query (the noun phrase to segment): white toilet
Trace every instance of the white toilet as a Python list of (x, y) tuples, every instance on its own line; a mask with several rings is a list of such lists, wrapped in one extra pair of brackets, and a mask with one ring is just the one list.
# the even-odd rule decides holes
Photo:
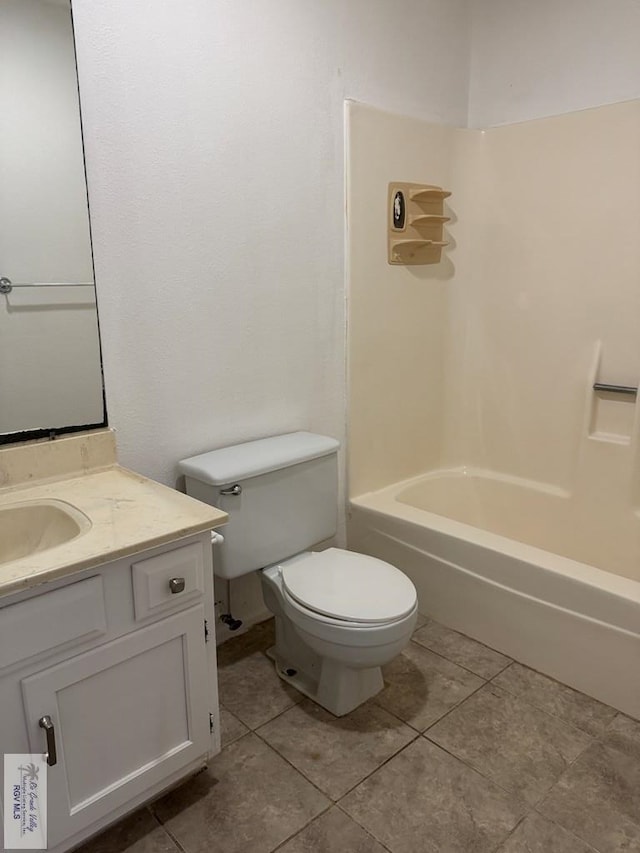
[(215, 548), (214, 565), (216, 575), (229, 579), (260, 569), (265, 603), (276, 618), (276, 644), (270, 651), (280, 677), (336, 715), (344, 715), (383, 689), (381, 667), (393, 659), (409, 642), (417, 617), (417, 594), (412, 582), (395, 567), (375, 558), (336, 548), (313, 552), (306, 549), (335, 535), (336, 529), (338, 487), (337, 464), (338, 441), (303, 431), (215, 450), (183, 461), (178, 466), (185, 475), (187, 494), (227, 511), (231, 519), (224, 529), (224, 542)]

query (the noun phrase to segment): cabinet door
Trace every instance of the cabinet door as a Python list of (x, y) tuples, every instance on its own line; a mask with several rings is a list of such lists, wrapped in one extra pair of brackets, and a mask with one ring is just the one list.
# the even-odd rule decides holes
[(44, 715), (50, 716), (54, 726), (58, 763), (48, 770), (48, 843), (51, 848), (174, 773), (207, 754), (210, 738), (203, 606), (197, 606), (22, 680), (22, 687), (31, 747), (33, 753), (46, 751), (45, 733), (37, 723)]

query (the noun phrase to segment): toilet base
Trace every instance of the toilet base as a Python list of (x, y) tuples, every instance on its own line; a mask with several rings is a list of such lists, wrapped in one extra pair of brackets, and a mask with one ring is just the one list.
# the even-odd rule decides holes
[(309, 662), (313, 666), (301, 668), (279, 653), (277, 645), (267, 650), (267, 655), (273, 660), (277, 673), (281, 679), (337, 717), (345, 715), (381, 691), (384, 685), (381, 667), (353, 669), (336, 661), (319, 657), (309, 648)]

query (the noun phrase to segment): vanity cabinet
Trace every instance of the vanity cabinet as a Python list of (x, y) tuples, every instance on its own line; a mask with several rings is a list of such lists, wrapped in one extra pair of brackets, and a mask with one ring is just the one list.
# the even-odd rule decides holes
[[(219, 736), (210, 533), (205, 533), (111, 563), (16, 597), (0, 600), (0, 753), (44, 753), (55, 744), (55, 763), (48, 768), (48, 850), (61, 853), (200, 767), (220, 748)], [(53, 726), (48, 735), (39, 721), (48, 716)], [(8, 630), (15, 630), (13, 644)]]

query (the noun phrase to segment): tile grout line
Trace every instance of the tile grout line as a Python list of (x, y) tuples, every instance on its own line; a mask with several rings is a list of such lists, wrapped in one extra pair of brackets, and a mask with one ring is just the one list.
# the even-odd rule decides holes
[[(257, 732), (258, 729), (272, 722), (297, 705), (301, 704), (304, 700), (305, 696), (301, 695), (301, 698), (297, 701), (292, 702), (292, 704), (279, 711), (273, 716), (261, 722), (253, 728), (235, 714), (233, 714), (248, 730), (250, 732)], [(231, 713), (227, 707), (224, 708)]]
[[(486, 682), (490, 680), (484, 677), (464, 666), (448, 658), (443, 654), (430, 648), (411, 638), (410, 643), (434, 655), (438, 658), (448, 663), (461, 669), (477, 678), (479, 678)], [(505, 666), (509, 666), (513, 661), (510, 660), (510, 663)]]
[(529, 818), (533, 815), (538, 816), (550, 824), (565, 832), (577, 841), (585, 845), (588, 849), (594, 853), (605, 853), (594, 847), (572, 831), (566, 828), (556, 821), (551, 819), (537, 811), (537, 808), (534, 806), (522, 817), (511, 831), (491, 853), (499, 853), (501, 848), (515, 833), (520, 826)]
[(152, 808), (150, 803), (146, 808), (151, 814), (153, 819), (177, 849), (181, 853), (187, 853), (186, 849), (182, 845), (164, 823), (163, 824)]
[(528, 810), (517, 822), (510, 832), (505, 836), (491, 852), (492, 853), (498, 853), (501, 849), (508, 841), (514, 834), (517, 830), (524, 822), (530, 814)]
[(362, 784), (393, 759), (400, 755), (400, 754), (419, 739), (420, 735), (417, 731), (410, 741), (409, 741), (396, 751), (381, 762), (378, 766), (368, 773), (363, 778), (353, 785), (338, 798), (335, 802), (336, 804), (340, 803), (343, 799), (355, 790), (358, 786)]
[(575, 833), (557, 820), (553, 820), (543, 813), (539, 808), (543, 802), (560, 783), (566, 775), (591, 747), (601, 742), (601, 736), (592, 738), (592, 742), (575, 757), (567, 766), (556, 780), (540, 799), (533, 806), (532, 811), (534, 811), (543, 818), (559, 826), (564, 830), (577, 838), (598, 853), (600, 853), (599, 848), (595, 848), (585, 839)]
[[(571, 832), (558, 821), (552, 821), (537, 808), (551, 792), (582, 755), (596, 742), (595, 738), (568, 764), (562, 772), (540, 796), (534, 803), (530, 803), (521, 795), (507, 788), (502, 784), (489, 776), (477, 767), (427, 736), (426, 731), (421, 735), (435, 746), (440, 749), (451, 757), (482, 777), (508, 795), (517, 799), (524, 805), (525, 811), (519, 823), (534, 812), (546, 820), (559, 826), (565, 831)], [(576, 836), (587, 843), (584, 839)]]
[(380, 845), (383, 849), (389, 853), (391, 853), (390, 848), (385, 844), (376, 836), (369, 830), (358, 821), (355, 817), (351, 815), (341, 806), (339, 802), (336, 802), (335, 806), (348, 818), (354, 822), (358, 826), (371, 838)]
[(457, 710), (477, 693), (488, 685), (489, 681), (485, 681), (479, 685), (470, 693), (446, 711), (437, 719), (428, 725), (425, 729), (419, 730), (420, 735), (425, 736), (429, 730), (449, 716), (453, 712)]
[[(251, 734), (255, 734), (265, 746), (294, 770), (302, 779), (310, 784), (329, 801), (330, 805), (333, 805), (335, 801), (315, 783), (310, 779), (288, 759), (283, 755), (274, 747), (270, 744), (256, 731)], [(327, 810), (325, 808), (322, 813)]]
[(519, 693), (500, 684), (495, 685), (498, 689), (518, 698), (525, 703), (572, 727), (595, 739), (599, 739), (609, 728), (618, 715), (623, 714), (612, 706), (608, 706), (598, 700), (572, 688), (570, 686), (551, 678), (551, 677), (532, 669), (524, 664), (514, 660), (510, 665), (489, 679), (487, 683), (492, 683), (514, 663), (526, 668), (537, 674), (549, 679), (554, 683), (573, 691), (580, 696), (585, 696), (589, 699), (613, 710), (615, 714), (600, 733), (594, 734), (561, 716), (548, 710), (540, 705), (533, 702), (525, 698), (521, 692)]
[(544, 820), (558, 827), (572, 837), (584, 844), (588, 849), (594, 853), (608, 853), (600, 848), (596, 848), (590, 842), (583, 838), (573, 831), (564, 826), (557, 820), (552, 819), (538, 811), (537, 806), (536, 806), (531, 810), (538, 816)]
[[(451, 659), (441, 652), (423, 644), (412, 636), (410, 641), (416, 645), (461, 668), (475, 676), (481, 678), (485, 681), (490, 681), (503, 672), (514, 663), (518, 662), (499, 651), (480, 643), (472, 638), (465, 636), (467, 635), (459, 634), (472, 642), (477, 643), (487, 649), (506, 658), (508, 662), (497, 672), (488, 678), (472, 670), (467, 666)], [(452, 631), (455, 629), (448, 629)]]
[(381, 762), (378, 766), (368, 773), (361, 779), (355, 783), (336, 799), (323, 790), (301, 770), (295, 766), (292, 762), (279, 752), (279, 750), (270, 744), (256, 731), (255, 734), (272, 750), (288, 764), (307, 781), (311, 784), (330, 801), (332, 805), (337, 805), (342, 799), (392, 759), (413, 743), (420, 737), (420, 733), (413, 729), (414, 736), (406, 743)]
[(286, 844), (308, 828), (313, 823), (328, 813), (334, 805), (331, 801), (328, 806), (316, 815), (299, 829), (295, 831), (281, 842), (274, 848), (267, 852), (269, 853), (276, 853), (283, 848)]
[[(440, 718), (425, 729), (422, 733), (424, 735), (434, 726), (441, 722), (455, 710), (459, 708), (469, 699), (485, 687), (490, 685), (499, 690), (517, 699), (525, 705), (534, 709), (552, 719), (557, 720), (564, 725), (590, 738), (591, 742), (569, 763), (571, 764), (594, 742), (601, 739), (605, 732), (596, 735), (586, 731), (575, 724), (558, 715), (554, 714), (526, 699), (520, 693), (516, 693), (498, 684), (493, 684), (493, 678), (497, 677), (498, 674), (477, 688), (454, 707), (450, 709)], [(614, 720), (607, 724), (606, 731)]]
[(257, 732), (261, 728), (273, 722), (283, 715), (302, 703), (306, 697), (301, 694), (301, 699), (293, 703), (282, 710), (278, 712), (273, 716), (261, 723), (253, 729), (250, 728), (250, 731)]
[[(590, 742), (569, 762), (558, 777), (539, 799), (532, 805), (532, 810), (546, 819), (551, 820), (541, 813), (538, 808), (542, 802), (561, 781), (563, 778), (584, 755), (591, 747), (600, 742), (602, 735), (594, 736), (575, 726), (570, 726), (590, 738)], [(566, 725), (572, 725), (554, 715), (546, 714), (554, 719), (558, 719)], [(557, 821), (552, 821), (560, 826), (567, 831), (569, 831)], [(533, 704), (532, 706), (538, 710), (547, 713)]]
[[(410, 641), (450, 662), (483, 679), (488, 683), (492, 682), (515, 664), (539, 675), (557, 685), (573, 692), (579, 696), (583, 696), (605, 708), (611, 708), (615, 713), (614, 717), (608, 722), (603, 731), (608, 729), (618, 715), (624, 714), (616, 708), (598, 700), (545, 673), (528, 666), (524, 663), (468, 636), (430, 618), (429, 621), (455, 632), (466, 639), (508, 659), (508, 663), (488, 679), (458, 662), (450, 659), (444, 654), (424, 645), (414, 638), (416, 632), (425, 627), (427, 623), (416, 630)], [(600, 738), (603, 732), (596, 735), (588, 731), (560, 716), (549, 711), (534, 703), (524, 699), (521, 694), (509, 689), (498, 683), (498, 688), (522, 699), (532, 706), (594, 738)]]
[(387, 853), (391, 853), (388, 847), (381, 842), (370, 832), (357, 821), (340, 808), (337, 802), (332, 802), (329, 807), (310, 820), (307, 824), (287, 838), (269, 853), (276, 853), (284, 848), (287, 843), (305, 831), (312, 824), (321, 818), (334, 808), (336, 808), (350, 820), (364, 831), (368, 837), (372, 839), (382, 847)]
[(434, 741), (424, 733), (421, 736), (431, 744), (445, 753), (458, 762), (474, 772), (509, 796), (514, 798), (522, 803), (525, 808), (525, 813), (523, 817), (531, 811), (535, 810), (535, 806), (529, 805), (525, 799), (521, 796), (490, 777), (469, 762), (453, 753), (448, 749), (442, 745)]
[(403, 725), (409, 728), (418, 735), (422, 733), (420, 729), (418, 729), (413, 725), (407, 721), (402, 719), (399, 715), (380, 704), (376, 701), (379, 694), (375, 694), (377, 695), (366, 701), (371, 701), (376, 707), (386, 712), (387, 713)]
[[(422, 736), (432, 744), (483, 777), (485, 779), (498, 787), (506, 793), (521, 800), (526, 808), (528, 814), (534, 811), (544, 817), (542, 813), (538, 811), (538, 806), (542, 801), (560, 781), (563, 777), (570, 769), (598, 739), (591, 736), (591, 742), (585, 746), (572, 761), (567, 764), (560, 774), (540, 796), (534, 803), (527, 802), (525, 798), (519, 794), (507, 788), (502, 784), (488, 775), (470, 762), (450, 751), (448, 748), (429, 737), (427, 733), (429, 730), (447, 716), (451, 712), (447, 712), (443, 717), (422, 733)], [(464, 703), (460, 703), (457, 707), (458, 708)], [(580, 730), (583, 735), (585, 733)]]

